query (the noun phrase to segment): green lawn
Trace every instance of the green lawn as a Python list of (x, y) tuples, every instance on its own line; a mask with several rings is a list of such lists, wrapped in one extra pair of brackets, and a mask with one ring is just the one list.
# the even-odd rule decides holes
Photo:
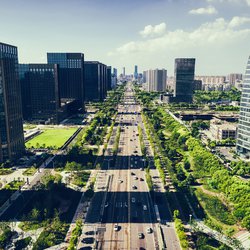
[(8, 190), (18, 190), (19, 188), (19, 186), (23, 186), (25, 183), (26, 182), (22, 181), (15, 180), (11, 182), (4, 186), (5, 189)]
[(32, 176), (36, 173), (37, 169), (35, 167), (31, 167), (29, 168), (24, 171), (23, 170), (23, 175), (28, 176)]
[(59, 128), (52, 129), (48, 129), (44, 130), (44, 132), (27, 142), (25, 144), (26, 147), (29, 148), (50, 148), (48, 147), (56, 148), (56, 149), (61, 147), (70, 137), (77, 129), (78, 128), (74, 128), (70, 127), (69, 128), (65, 128), (57, 129)]

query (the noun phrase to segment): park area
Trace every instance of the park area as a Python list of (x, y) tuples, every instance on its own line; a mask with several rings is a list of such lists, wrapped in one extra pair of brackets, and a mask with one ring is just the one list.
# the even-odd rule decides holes
[(77, 129), (76, 127), (69, 127), (67, 128), (54, 128), (44, 129), (42, 133), (25, 143), (26, 148), (46, 148), (57, 149), (63, 146), (66, 141), (72, 136)]

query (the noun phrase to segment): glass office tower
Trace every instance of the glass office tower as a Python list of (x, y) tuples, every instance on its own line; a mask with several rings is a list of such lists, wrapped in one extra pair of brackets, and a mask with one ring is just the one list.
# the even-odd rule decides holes
[(86, 101), (101, 101), (105, 98), (106, 98), (108, 86), (107, 87), (108, 81), (107, 66), (97, 61), (85, 61), (85, 95)]
[(21, 90), (19, 81), (18, 76), (18, 56), (17, 47), (8, 44), (0, 43), (0, 162), (7, 160), (14, 160), (20, 156), (24, 151), (24, 141), (23, 128), (22, 117), (21, 94)]
[(175, 63), (174, 84), (174, 101), (177, 102), (192, 102), (194, 80), (195, 68), (195, 59), (193, 58), (178, 58), (176, 60), (175, 58)]
[(78, 103), (79, 107), (84, 108), (85, 95), (84, 76), (84, 54), (80, 53), (47, 53), (47, 58), (48, 64), (58, 64), (59, 66), (58, 73), (60, 97), (64, 99), (75, 99)]
[(247, 65), (244, 79), (243, 84), (240, 107), (240, 114), (238, 127), (237, 138), (237, 152), (242, 155), (243, 155), (248, 158), (250, 157), (250, 57), (249, 57)]
[(51, 124), (58, 124), (60, 121), (59, 113), (60, 103), (59, 91), (58, 76), (58, 65), (56, 64), (52, 65), (48, 64), (19, 64), (19, 73), (22, 92), (22, 98), (23, 116), (25, 120), (45, 121)]

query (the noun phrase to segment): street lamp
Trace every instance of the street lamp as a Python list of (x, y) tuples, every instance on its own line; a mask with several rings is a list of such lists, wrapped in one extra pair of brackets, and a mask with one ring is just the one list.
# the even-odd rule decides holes
[(192, 223), (191, 225), (192, 221), (192, 214), (189, 214), (189, 217), (190, 229), (191, 232), (191, 227)]
[(145, 167), (145, 161), (147, 161), (143, 158), (142, 157), (143, 167), (144, 169)]

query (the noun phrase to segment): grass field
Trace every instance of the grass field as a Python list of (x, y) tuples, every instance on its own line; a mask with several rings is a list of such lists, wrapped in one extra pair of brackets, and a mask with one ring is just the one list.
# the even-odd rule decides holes
[(44, 132), (27, 142), (25, 144), (26, 147), (29, 148), (50, 148), (48, 147), (56, 148), (56, 149), (61, 147), (73, 134), (77, 129), (78, 128), (74, 128), (70, 127), (71, 128), (65, 128), (57, 129), (59, 128), (48, 129), (44, 130)]

